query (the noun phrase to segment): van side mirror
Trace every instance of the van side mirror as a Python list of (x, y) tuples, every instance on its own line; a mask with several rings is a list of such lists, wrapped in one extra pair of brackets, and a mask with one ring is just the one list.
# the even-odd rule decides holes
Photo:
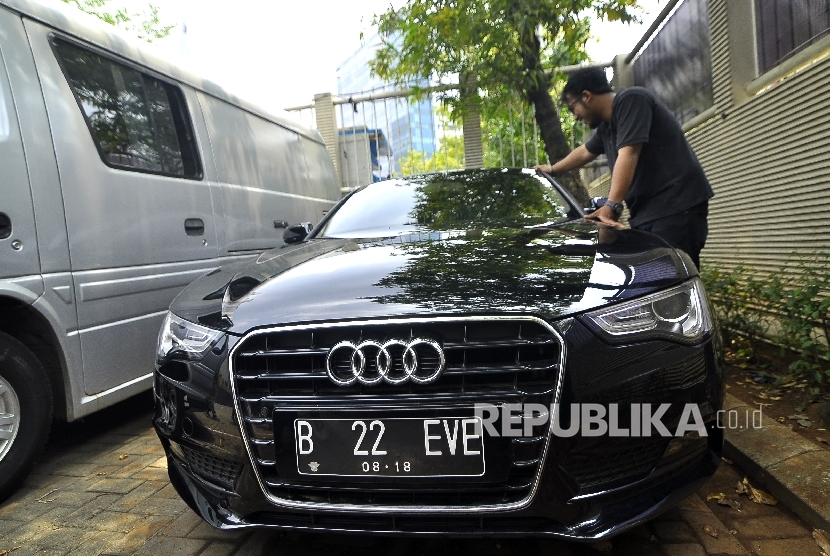
[(289, 226), (283, 233), (283, 241), (287, 244), (292, 244), (301, 242), (309, 235), (313, 228), (313, 225), (309, 222), (304, 222), (293, 226)]

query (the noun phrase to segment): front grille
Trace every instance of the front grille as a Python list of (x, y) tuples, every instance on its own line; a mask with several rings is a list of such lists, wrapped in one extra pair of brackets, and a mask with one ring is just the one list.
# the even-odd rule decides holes
[(233, 485), (239, 472), (241, 466), (235, 462), (207, 454), (199, 452), (182, 445), (181, 449), (185, 456), (187, 463), (192, 471), (203, 478), (214, 483), (218, 482), (227, 487)]
[[(450, 481), (425, 477), (411, 483), (391, 480), (369, 483), (343, 476), (329, 483), (311, 480), (297, 473), (291, 424), (280, 429), (280, 423), (292, 423), (298, 414), (330, 419), (350, 415), (428, 417), (454, 415), (471, 416), (475, 403), (537, 403), (548, 407), (553, 402), (560, 371), (562, 350), (560, 337), (540, 320), (530, 317), (383, 321), (291, 327), (255, 332), (243, 339), (232, 353), (232, 372), (236, 398), (254, 465), (271, 500), (334, 505), (459, 508), (476, 506), (517, 504), (527, 499), (535, 487), (547, 443), (548, 423), (534, 426), (530, 437), (494, 439), (489, 452), (485, 449), (488, 470), (484, 477)], [(438, 379), (430, 383), (417, 382), (338, 385), (326, 374), (326, 357), (331, 348), (346, 340), (356, 345), (369, 340), (382, 344), (393, 339), (407, 342), (414, 338), (428, 338), (442, 346), (447, 367)], [(490, 454), (502, 460), (503, 466), (491, 465)]]
[[(310, 399), (318, 402), (320, 397), (382, 396), (421, 395), (458, 396), (474, 398), (483, 394), (545, 394), (551, 392), (557, 372), (561, 348), (558, 339), (545, 327), (532, 320), (513, 320), (390, 323), (376, 323), (354, 326), (313, 327), (251, 334), (234, 353), (234, 374), (238, 387), (237, 392), (243, 399), (269, 397), (280, 401)], [(436, 340), (442, 345), (446, 359), (446, 369), (440, 379), (431, 385), (411, 382), (401, 385), (383, 383), (368, 385), (358, 383), (344, 387), (332, 382), (326, 372), (326, 357), (330, 348), (345, 339), (356, 344), (366, 339), (385, 341), (391, 339), (408, 339), (423, 336)]]

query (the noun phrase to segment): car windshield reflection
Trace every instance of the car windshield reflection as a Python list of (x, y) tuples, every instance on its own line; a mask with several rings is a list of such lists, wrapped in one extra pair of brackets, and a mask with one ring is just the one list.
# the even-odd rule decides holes
[(575, 213), (572, 206), (548, 181), (532, 172), (524, 170), (493, 170), (476, 173), (441, 173), (371, 184), (354, 193), (323, 225), (315, 236), (330, 238), (350, 238), (390, 236), (416, 232), (503, 228), (523, 228), (559, 222), (573, 218)]

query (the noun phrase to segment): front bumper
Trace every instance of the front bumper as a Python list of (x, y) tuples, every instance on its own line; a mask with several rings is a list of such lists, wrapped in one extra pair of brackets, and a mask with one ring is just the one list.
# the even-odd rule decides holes
[(394, 535), (515, 536), (549, 536), (584, 541), (608, 538), (655, 517), (674, 506), (702, 486), (718, 468), (720, 456), (709, 450), (684, 467), (682, 473), (669, 475), (635, 489), (626, 497), (611, 496), (573, 505), (567, 509), (584, 520), (570, 525), (539, 514), (532, 508), (512, 512), (476, 515), (397, 515), (296, 511), (281, 510), (277, 508), (252, 513), (242, 517), (233, 512), (231, 498), (208, 487), (175, 456), (168, 455), (168, 469), (171, 483), (190, 508), (212, 526), (222, 530), (260, 528), (349, 533), (364, 533)]
[[(562, 408), (574, 404), (673, 404), (662, 421), (674, 432), (683, 406), (696, 404), (706, 425), (707, 436), (688, 435), (680, 438), (621, 438), (548, 435), (530, 496), (499, 505), (488, 499), (479, 507), (467, 502), (434, 510), (413, 504), (411, 512), (396, 498), (394, 503), (368, 499), (362, 504), (316, 488), (300, 492), (301, 483), (291, 483), (285, 488), (263, 486), (262, 472), (251, 464), (256, 457), (240, 430), (240, 418), (228, 368), (230, 346), (214, 360), (190, 365), (189, 371), (172, 377), (156, 373), (157, 412), (154, 424), (167, 454), (170, 480), (183, 499), (206, 521), (221, 530), (256, 527), (385, 534), (535, 535), (587, 540), (609, 537), (661, 513), (699, 488), (718, 469), (723, 433), (716, 425), (716, 412), (722, 407), (723, 389), (716, 337), (709, 337), (698, 346), (681, 346), (664, 340), (609, 347), (576, 320), (562, 337), (562, 352), (569, 354), (558, 380), (558, 393), (547, 400), (560, 402)], [(331, 398), (323, 397), (314, 407), (302, 406), (301, 411), (331, 406)], [(176, 417), (173, 427), (163, 417), (170, 412), (172, 390)], [(349, 409), (358, 411), (361, 404), (351, 399)], [(540, 399), (520, 395), (526, 402)], [(444, 398), (445, 408), (454, 407)]]

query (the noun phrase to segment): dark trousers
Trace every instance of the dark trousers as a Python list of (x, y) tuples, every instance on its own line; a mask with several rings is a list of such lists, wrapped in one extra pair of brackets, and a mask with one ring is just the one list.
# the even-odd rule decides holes
[(680, 213), (650, 221), (633, 227), (635, 229), (650, 232), (662, 238), (673, 246), (686, 252), (691, 258), (696, 266), (700, 268), (700, 252), (704, 246), (708, 233), (708, 200)]

